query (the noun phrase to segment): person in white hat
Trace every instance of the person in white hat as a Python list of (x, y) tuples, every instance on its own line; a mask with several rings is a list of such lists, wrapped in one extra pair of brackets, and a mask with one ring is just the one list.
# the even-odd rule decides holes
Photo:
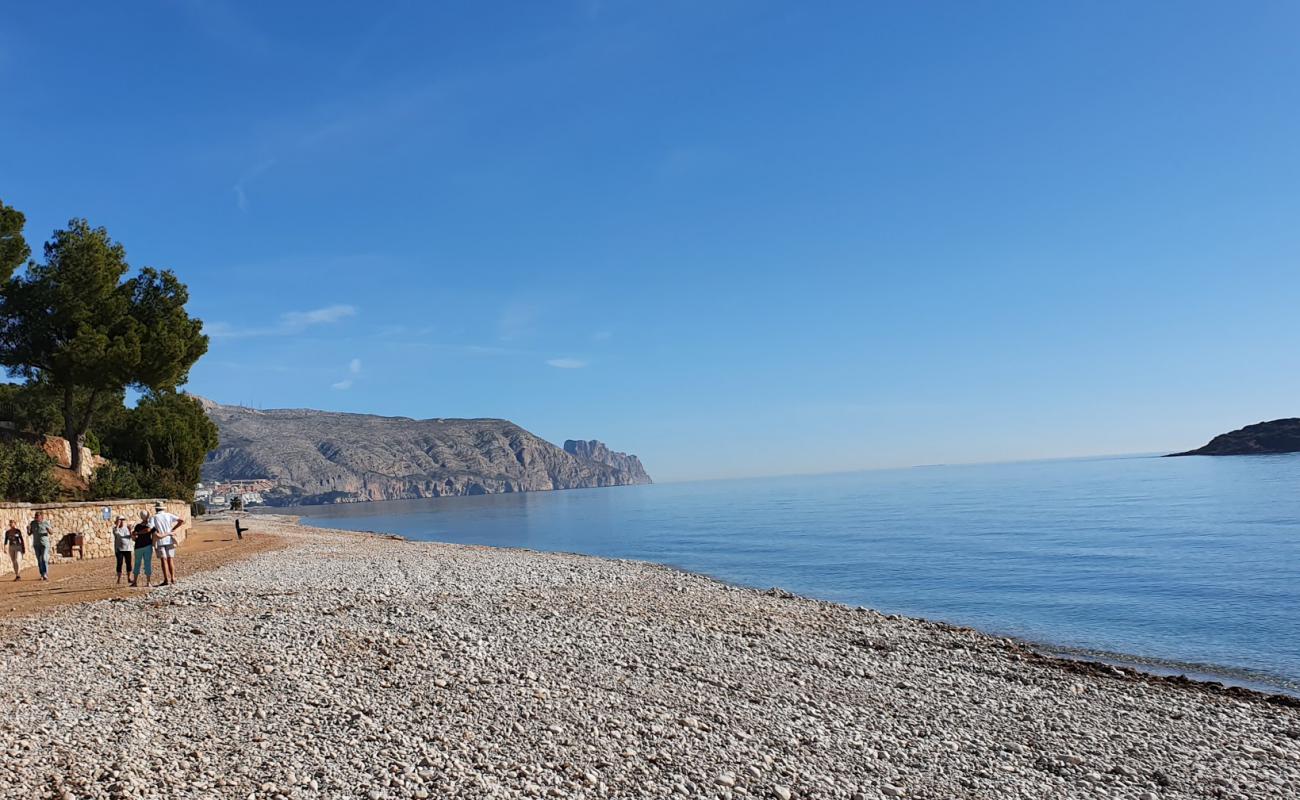
[(185, 524), (184, 520), (166, 511), (161, 502), (155, 504), (154, 514), (148, 522), (152, 530), (155, 550), (159, 554), (163, 575), (163, 580), (160, 586), (165, 586), (176, 583), (173, 560), (176, 552), (176, 540), (174, 533)]
[(129, 583), (132, 575), (132, 559), (135, 545), (133, 540), (131, 527), (127, 523), (126, 518), (120, 515), (115, 518), (111, 533), (114, 543), (114, 550), (116, 561), (116, 583), (121, 584), (124, 573)]

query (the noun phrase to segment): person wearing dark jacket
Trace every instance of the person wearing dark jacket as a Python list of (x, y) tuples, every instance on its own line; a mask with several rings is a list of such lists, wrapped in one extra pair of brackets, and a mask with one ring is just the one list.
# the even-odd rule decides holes
[(7, 529), (4, 534), (4, 544), (12, 563), (15, 581), (21, 580), (20, 572), (22, 560), (25, 553), (25, 542), (23, 532), (17, 525), (16, 520), (9, 520)]
[(141, 511), (140, 516), (140, 522), (136, 524), (133, 530), (133, 538), (134, 544), (132, 577), (129, 584), (133, 587), (137, 586), (140, 573), (143, 568), (146, 579), (146, 586), (150, 586), (151, 582), (153, 558), (153, 538), (152, 529), (148, 522), (149, 513)]

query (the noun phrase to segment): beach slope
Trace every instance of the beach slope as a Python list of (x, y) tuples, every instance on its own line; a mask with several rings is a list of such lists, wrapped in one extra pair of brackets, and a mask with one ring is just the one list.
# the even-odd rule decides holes
[(1071, 669), (1014, 643), (966, 630), (769, 592), (729, 587), (703, 577), (646, 564), (525, 551), (422, 543), (298, 527), (285, 518), (263, 518), (257, 533), (275, 532), (290, 546), (187, 578), (181, 586), (3, 620), (0, 624), (0, 663), (14, 696), (0, 725), (0, 798), (239, 797), (483, 797), (1071, 798), (1294, 797), (1300, 794), (1300, 710), (1283, 698), (1189, 686), (1112, 669)]

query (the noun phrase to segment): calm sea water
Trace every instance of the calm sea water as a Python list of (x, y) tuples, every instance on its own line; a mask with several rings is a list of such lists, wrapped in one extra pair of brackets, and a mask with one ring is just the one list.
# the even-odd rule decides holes
[(1287, 456), (1158, 458), (1137, 457), (924, 468), (828, 475), (388, 502), (301, 509), (318, 526), (388, 531), (419, 539), (573, 552), (656, 561), (755, 587), (779, 586), (796, 593), (903, 614), (939, 619), (1065, 648), (1222, 676), (1295, 692), (1300, 690), (1300, 455)]

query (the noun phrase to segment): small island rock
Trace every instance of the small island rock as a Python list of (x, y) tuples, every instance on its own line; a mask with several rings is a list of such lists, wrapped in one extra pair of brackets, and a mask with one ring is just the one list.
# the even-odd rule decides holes
[(1214, 456), (1237, 455), (1273, 454), (1300, 452), (1300, 418), (1285, 418), (1249, 425), (1234, 431), (1216, 436), (1207, 445), (1194, 450), (1170, 454), (1171, 456), (1208, 455)]

